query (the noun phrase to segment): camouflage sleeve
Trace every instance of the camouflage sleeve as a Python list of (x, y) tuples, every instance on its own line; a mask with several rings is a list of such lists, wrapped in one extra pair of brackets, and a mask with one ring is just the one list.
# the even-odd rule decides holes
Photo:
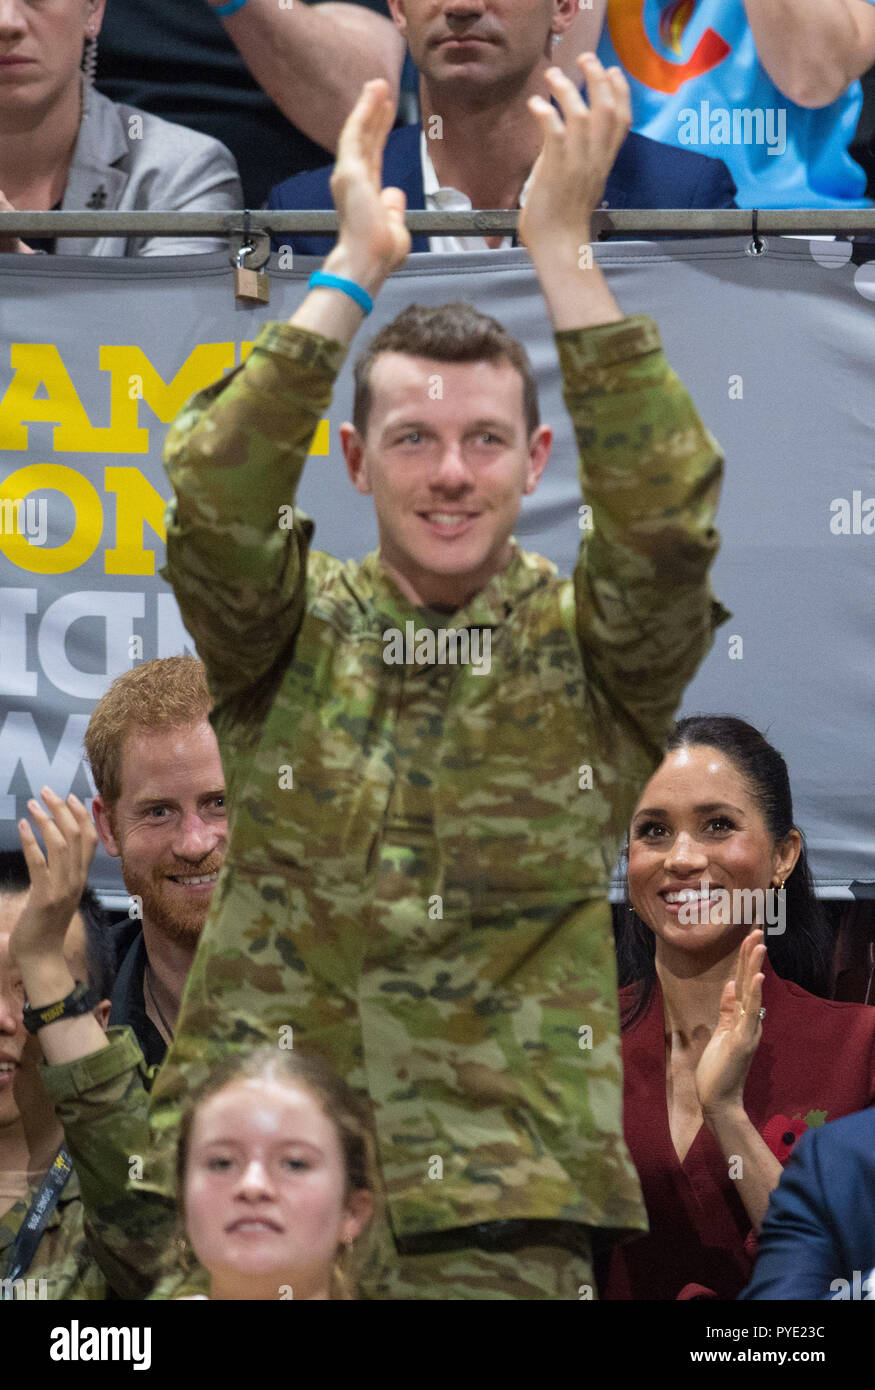
[(166, 439), (164, 462), (174, 492), (167, 509), (167, 565), (161, 574), (172, 584), (185, 623), (206, 666), (212, 692), (218, 704), (257, 683), (296, 635), (305, 607), (307, 552), (313, 529), (309, 519), (293, 511), (296, 490), (315, 431), (330, 402), (333, 384), (348, 349), (344, 345), (279, 322), (263, 327), (244, 366), (192, 398), (175, 421)]
[(70, 1063), (41, 1066), (41, 1078), (64, 1128), (66, 1140), (78, 1177), (85, 1211), (85, 1229), (89, 1247), (114, 1293), (126, 1299), (142, 1298), (153, 1286), (174, 1235), (175, 1215), (172, 1203), (138, 1184), (149, 1173), (148, 1087), (151, 1079), (133, 1032), (128, 1026), (108, 1029), (109, 1047)]
[(712, 596), (708, 573), (720, 540), (714, 524), (724, 462), (720, 448), (704, 426), (687, 391), (665, 359), (657, 324), (640, 314), (614, 324), (556, 333), (566, 404), (577, 434), (583, 502), (581, 551), (575, 572), (576, 623), (590, 683), (598, 687), (612, 708), (624, 710), (637, 729), (640, 740), (657, 757), (686, 686), (711, 645), (714, 628), (730, 615)]

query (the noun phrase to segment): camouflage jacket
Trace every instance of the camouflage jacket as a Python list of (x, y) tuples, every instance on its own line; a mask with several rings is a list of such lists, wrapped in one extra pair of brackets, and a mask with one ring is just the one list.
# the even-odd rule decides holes
[[(107, 1282), (95, 1258), (86, 1233), (86, 1215), (77, 1174), (74, 1168), (45, 1227), (30, 1265), (21, 1278), (3, 1288), (4, 1296), (25, 1300), (60, 1299), (81, 1300), (104, 1299), (108, 1296)], [(36, 1183), (28, 1193), (0, 1218), (0, 1273), (6, 1267), (10, 1249), (40, 1185)]]
[[(153, 1132), (167, 1139), (160, 1183), (172, 1191), (171, 1142), (183, 1097), (229, 1049), (267, 1040), (321, 1054), (371, 1102), (392, 1229), (399, 1236), (509, 1218), (562, 1219), (601, 1227), (646, 1229), (640, 1186), (623, 1141), (618, 1007), (607, 884), (637, 792), (654, 767), (687, 682), (707, 651), (723, 611), (712, 599), (707, 574), (719, 541), (713, 524), (722, 468), (720, 452), (663, 354), (656, 324), (641, 315), (613, 324), (556, 334), (566, 404), (577, 432), (583, 493), (593, 512), (572, 580), (562, 580), (548, 561), (515, 548), (509, 565), (452, 617), (408, 603), (371, 553), (360, 565), (309, 550), (313, 524), (299, 511), (285, 528), (301, 471), (345, 353), (343, 345), (281, 323), (265, 326), (245, 366), (190, 400), (168, 434), (165, 458), (174, 493), (167, 512), (167, 576), (207, 669), (229, 797), (229, 849), (183, 999), (177, 1034), (153, 1090)], [(447, 628), (491, 635), (491, 670), (426, 659), (392, 663), (383, 658), (388, 632)]]
[[(109, 1046), (74, 1062), (41, 1066), (41, 1080), (65, 1129), (65, 1140), (75, 1168), (61, 1201), (62, 1206), (68, 1190), (75, 1186), (76, 1227), (70, 1218), (70, 1250), (77, 1232), (80, 1245), (87, 1248), (94, 1272), (85, 1293), (59, 1292), (56, 1297), (106, 1298), (113, 1295), (128, 1299), (143, 1297), (153, 1285), (170, 1256), (175, 1226), (175, 1205), (141, 1187), (140, 1180), (149, 1170), (148, 1090), (152, 1076), (130, 1027), (111, 1027), (106, 1034)], [(37, 1258), (41, 1261), (48, 1230), (38, 1247)]]

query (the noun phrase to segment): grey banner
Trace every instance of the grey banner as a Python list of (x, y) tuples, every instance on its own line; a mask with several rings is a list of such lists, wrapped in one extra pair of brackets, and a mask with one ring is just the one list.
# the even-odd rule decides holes
[[(875, 261), (854, 265), (849, 243), (769, 238), (763, 255), (752, 256), (747, 238), (602, 245), (594, 250), (624, 311), (656, 318), (670, 359), (728, 457), (714, 589), (734, 614), (687, 693), (684, 710), (738, 713), (764, 730), (789, 761), (798, 822), (808, 838), (820, 893), (875, 898), (875, 695), (872, 616), (875, 611)], [(293, 313), (315, 263), (302, 257), (291, 270), (272, 272), (270, 307), (237, 304), (224, 256), (145, 262), (0, 256), (0, 848), (17, 846), (16, 819), (42, 784), (89, 798), (94, 788), (82, 759), (82, 736), (94, 704), (111, 679), (134, 662), (185, 650), (186, 640), (172, 594), (156, 573), (163, 562), (162, 501), (169, 493), (159, 458), (166, 427), (187, 396), (238, 362), (264, 321)], [(543, 417), (557, 429), (554, 452), (540, 489), (525, 505), (517, 536), (570, 573), (580, 536), (577, 464), (548, 321), (527, 254), (516, 251), (414, 257), (385, 287), (361, 340), (412, 301), (433, 304), (463, 299), (501, 319), (529, 350), (540, 386)], [(359, 558), (377, 543), (371, 503), (351, 489), (335, 429), (350, 414), (350, 360), (306, 470), (299, 502), (317, 521), (316, 545), (339, 556)], [(100, 851), (94, 884), (107, 894), (121, 889), (117, 866)]]

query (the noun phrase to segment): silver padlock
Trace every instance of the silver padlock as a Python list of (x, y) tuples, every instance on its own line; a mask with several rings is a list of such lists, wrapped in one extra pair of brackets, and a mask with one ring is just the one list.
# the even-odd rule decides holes
[(237, 254), (234, 275), (234, 291), (236, 299), (245, 301), (265, 304), (269, 303), (270, 291), (269, 277), (267, 273), (244, 267), (244, 260), (253, 249), (252, 244), (244, 244)]

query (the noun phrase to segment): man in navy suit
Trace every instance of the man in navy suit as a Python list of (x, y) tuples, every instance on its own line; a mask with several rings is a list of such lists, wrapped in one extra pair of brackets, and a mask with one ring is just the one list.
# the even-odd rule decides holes
[[(400, 187), (406, 193), (408, 209), (454, 210), (518, 208), (524, 204), (527, 185), (540, 147), (540, 132), (526, 105), (532, 95), (551, 96), (544, 76), (551, 64), (551, 48), (578, 17), (578, 0), (388, 0), (395, 24), (406, 40), (420, 75), (420, 123), (394, 130), (387, 141), (383, 165), (383, 185)], [(620, 150), (606, 185), (603, 208), (734, 207), (735, 185), (723, 161), (669, 146), (630, 132)], [(330, 165), (292, 178), (272, 189), (267, 207), (279, 209), (331, 208)], [(511, 244), (510, 237), (414, 237), (412, 251), (472, 250)], [(281, 238), (300, 254), (326, 255), (335, 237), (297, 234)]]
[(758, 1257), (752, 1280), (740, 1297), (744, 1300), (818, 1300), (875, 1299), (875, 1108), (870, 1108), (806, 1132), (798, 1142), (770, 1202), (758, 1242)]

